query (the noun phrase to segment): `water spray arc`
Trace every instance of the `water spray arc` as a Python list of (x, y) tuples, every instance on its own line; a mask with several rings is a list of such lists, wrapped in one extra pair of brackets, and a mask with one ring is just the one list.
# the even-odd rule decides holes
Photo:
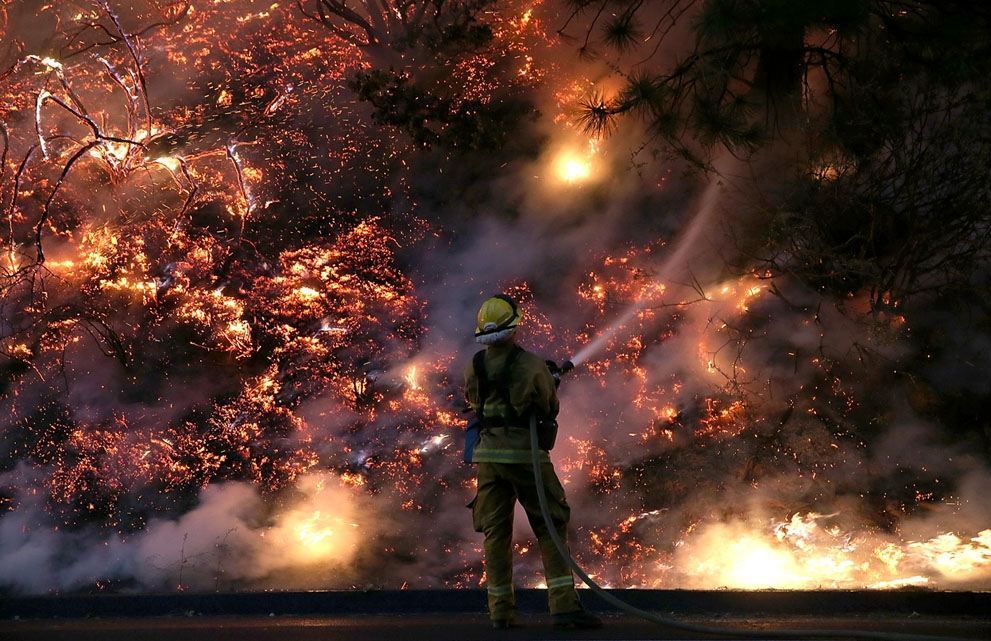
[[(595, 582), (573, 558), (565, 543), (558, 535), (551, 518), (539, 460), (539, 449), (536, 416), (530, 416), (531, 461), (542, 516), (555, 547), (571, 568), (588, 587), (606, 602), (622, 611), (650, 622), (690, 632), (743, 638), (788, 639), (804, 638), (827, 639), (851, 638), (882, 641), (963, 641), (955, 638), (895, 633), (884, 633), (855, 630), (790, 630), (762, 631), (695, 625), (668, 618), (633, 606), (612, 595)], [(721, 184), (718, 180), (711, 180), (700, 198), (698, 211), (689, 225), (678, 238), (674, 248), (661, 265), (653, 280), (660, 283), (668, 280), (690, 260), (692, 252), (702, 239), (703, 231), (713, 218)], [(559, 385), (563, 375), (573, 370), (603, 350), (649, 303), (648, 299), (640, 298), (628, 306), (618, 318), (596, 337), (559, 366), (551, 361), (547, 361), (555, 381)]]
[[(718, 180), (711, 180), (705, 189), (700, 199), (698, 211), (689, 225), (678, 238), (674, 248), (661, 265), (653, 280), (660, 282), (667, 281), (683, 265), (691, 258), (691, 250), (697, 247), (702, 238), (703, 232), (714, 216), (721, 184)], [(626, 310), (598, 336), (578, 351), (569, 361), (575, 365), (580, 365), (599, 352), (632, 320), (649, 305), (649, 300), (641, 299), (628, 306)]]

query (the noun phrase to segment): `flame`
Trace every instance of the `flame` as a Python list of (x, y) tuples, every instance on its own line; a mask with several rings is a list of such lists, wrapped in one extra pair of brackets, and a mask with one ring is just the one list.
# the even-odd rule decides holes
[(13, 245), (12, 244), (5, 253), (5, 260), (4, 271), (8, 274), (13, 274), (19, 269), (21, 262)]
[(946, 578), (957, 581), (975, 578), (985, 573), (991, 566), (991, 529), (986, 529), (967, 540), (955, 533), (944, 533), (923, 542), (914, 542), (909, 545), (909, 552), (919, 556)]
[(415, 390), (421, 389), (417, 379), (417, 365), (411, 365), (406, 370), (403, 377), (410, 389)]
[[(136, 60), (128, 63), (124, 45), (77, 51), (63, 61), (32, 55), (5, 76), (4, 103), (11, 133), (2, 193), (11, 201), (13, 168), (40, 144), (21, 178), (19, 201), (5, 205), (2, 274), (32, 276), (37, 203), (53, 193), (53, 181), (77, 151), (87, 149), (61, 186), (42, 232), (49, 258), (8, 313), (30, 332), (0, 337), (1, 354), (28, 362), (25, 375), (12, 375), (4, 409), (19, 428), (17, 462), (34, 466), (55, 531), (95, 527), (136, 538), (135, 498), (155, 491), (155, 510), (178, 512), (199, 489), (223, 479), (239, 479), (263, 489), (270, 502), (267, 555), (288, 567), (349, 564), (359, 546), (376, 544), (361, 498), (432, 518), (440, 497), (475, 485), (455, 463), (463, 417), (455, 355), (425, 349), (427, 308), (406, 261), (420, 235), (439, 238), (444, 230), (416, 217), (358, 218), (321, 194), (313, 173), (337, 166), (326, 182), (343, 185), (359, 171), (400, 199), (410, 195), (388, 163), (411, 152), (410, 143), (346, 112), (345, 100), (327, 100), (365, 61), (362, 53), (280, 5), (234, 0), (197, 4), (184, 23), (143, 32)], [(587, 261), (576, 292), (558, 292), (589, 324), (574, 333), (555, 326), (527, 282), (509, 283), (527, 309), (529, 339), (546, 351), (586, 345), (623, 305), (636, 309), (628, 335), (609, 338), (606, 354), (583, 367), (585, 390), (625, 393), (620, 410), (598, 407), (562, 429), (583, 429), (560, 449), (562, 481), (577, 493), (591, 487), (602, 508), (589, 516), (588, 559), (615, 585), (765, 588), (952, 586), (991, 581), (991, 531), (929, 531), (912, 539), (833, 515), (798, 511), (804, 503), (756, 507), (729, 502), (720, 513), (679, 517), (665, 508), (629, 514), (629, 504), (658, 495), (644, 471), (672, 453), (701, 461), (706, 452), (748, 450), (773, 418), (740, 380), (766, 374), (744, 348), (769, 297), (771, 273), (748, 274), (690, 288), (660, 279), (656, 270), (667, 244), (659, 239)], [(451, 67), (449, 83), (464, 88), (458, 99), (488, 102), (508, 84), (524, 89), (550, 78), (562, 126), (568, 106), (592, 84), (586, 78), (560, 79), (523, 34), (549, 39), (533, 2), (492, 17), (495, 46)], [(24, 399), (48, 399), (31, 385), (84, 377), (84, 395), (100, 393), (103, 367), (71, 360), (99, 350), (122, 363), (120, 378), (149, 396), (132, 405), (111, 392), (82, 408), (68, 406), (78, 390), (23, 413)], [(556, 191), (601, 180), (605, 167), (598, 140), (572, 135), (540, 156), (541, 170)], [(416, 541), (443, 541), (431, 562), (452, 570), (424, 578), (448, 586), (478, 585), (482, 573), (471, 542), (428, 530)], [(793, 351), (789, 371), (810, 368), (822, 382), (805, 396), (831, 400), (843, 420), (858, 401), (824, 356)], [(809, 464), (780, 444), (771, 472), (753, 472), (755, 487), (768, 476), (791, 474), (803, 484), (835, 462), (838, 438), (813, 443), (820, 458)], [(208, 83), (190, 76), (192, 90), (146, 106), (145, 81), (163, 97), (155, 69), (212, 70)], [(51, 21), (83, 34), (109, 23), (100, 10), (60, 13)], [(845, 169), (826, 163), (813, 170), (824, 180), (841, 180)], [(893, 329), (909, 323), (884, 293)], [(669, 344), (677, 363), (661, 362), (650, 351)], [(803, 419), (814, 421), (818, 405), (798, 405)], [(144, 360), (163, 369), (161, 378), (144, 372)], [(629, 443), (648, 464), (632, 466)], [(320, 159), (310, 167), (295, 166), (290, 158)], [(115, 415), (92, 411), (102, 398)], [(91, 119), (81, 118), (55, 104), (57, 99)], [(488, 72), (509, 68), (508, 81)], [(330, 104), (334, 113), (305, 113)]]
[(595, 157), (598, 152), (598, 140), (590, 139), (587, 143), (586, 149), (582, 151), (572, 148), (565, 148), (561, 150), (553, 157), (552, 162), (553, 171), (557, 179), (567, 184), (580, 184), (589, 182), (595, 178), (596, 165)]
[(821, 522), (839, 515), (793, 514), (789, 519), (765, 528), (754, 522), (738, 521), (705, 525), (682, 545), (680, 556), (691, 586), (721, 586), (736, 589), (803, 589), (865, 587), (881, 589), (932, 584), (937, 579), (941, 582), (959, 583), (983, 576), (991, 569), (991, 530), (985, 530), (967, 539), (955, 533), (944, 533), (923, 541), (898, 542), (880, 535), (848, 532), (837, 526), (824, 527)]
[[(723, 566), (719, 569), (717, 582), (730, 588), (742, 589), (779, 588), (797, 588), (804, 584), (803, 578), (792, 557), (786, 552), (776, 548), (766, 541), (753, 536), (744, 536), (728, 543), (723, 554), (711, 554), (706, 563), (719, 563)], [(705, 572), (707, 567), (703, 564), (697, 571)]]
[(297, 555), (310, 562), (317, 562), (335, 558), (339, 554), (340, 538), (339, 533), (344, 525), (343, 520), (316, 510), (310, 513), (296, 512), (287, 517), (286, 526), (292, 530), (297, 545), (296, 550)]
[(582, 183), (587, 182), (592, 176), (592, 163), (587, 157), (571, 152), (563, 152), (555, 161), (555, 171), (558, 178), (562, 181), (569, 184)]
[(166, 168), (170, 171), (174, 173), (179, 170), (180, 164), (180, 160), (177, 158), (169, 156), (163, 156), (156, 158), (154, 162), (159, 164)]
[(336, 565), (349, 562), (357, 550), (361, 539), (359, 532), (360, 527), (356, 520), (358, 512), (353, 494), (356, 485), (328, 474), (315, 474), (302, 477), (297, 481), (297, 490), (303, 493), (303, 499), (277, 517), (277, 523), (270, 536), (270, 540), (276, 548), (273, 552), (285, 556), (287, 565)]

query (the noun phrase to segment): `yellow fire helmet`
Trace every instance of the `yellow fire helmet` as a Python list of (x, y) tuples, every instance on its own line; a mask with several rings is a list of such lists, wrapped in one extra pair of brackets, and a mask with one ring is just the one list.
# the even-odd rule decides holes
[(521, 318), (518, 306), (512, 298), (503, 294), (497, 294), (486, 300), (481, 306), (477, 315), (477, 321), (475, 334), (477, 342), (487, 345), (499, 343), (509, 338), (514, 333)]

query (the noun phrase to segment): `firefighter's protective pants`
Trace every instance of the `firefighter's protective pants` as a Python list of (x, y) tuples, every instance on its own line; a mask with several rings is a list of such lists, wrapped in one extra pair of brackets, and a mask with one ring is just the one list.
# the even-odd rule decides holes
[[(476, 498), (469, 505), (472, 509), (475, 530), (485, 534), (484, 545), (489, 614), (492, 619), (512, 618), (515, 608), (515, 596), (513, 587), (512, 540), (515, 501), (519, 501), (526, 513), (531, 527), (539, 542), (547, 587), (550, 612), (556, 614), (582, 610), (569, 565), (560, 555), (549, 535), (541, 513), (531, 463), (489, 463), (481, 462), (476, 464), (478, 485)], [(565, 493), (551, 463), (543, 462), (542, 473), (552, 519), (562, 540), (566, 541), (570, 510), (565, 497)]]

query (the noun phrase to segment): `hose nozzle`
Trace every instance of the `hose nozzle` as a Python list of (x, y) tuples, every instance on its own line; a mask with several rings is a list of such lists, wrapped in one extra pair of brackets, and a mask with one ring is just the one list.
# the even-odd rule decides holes
[(572, 361), (566, 360), (559, 365), (554, 361), (548, 360), (546, 362), (548, 367), (555, 382), (555, 386), (559, 386), (563, 375), (573, 370), (575, 366)]

